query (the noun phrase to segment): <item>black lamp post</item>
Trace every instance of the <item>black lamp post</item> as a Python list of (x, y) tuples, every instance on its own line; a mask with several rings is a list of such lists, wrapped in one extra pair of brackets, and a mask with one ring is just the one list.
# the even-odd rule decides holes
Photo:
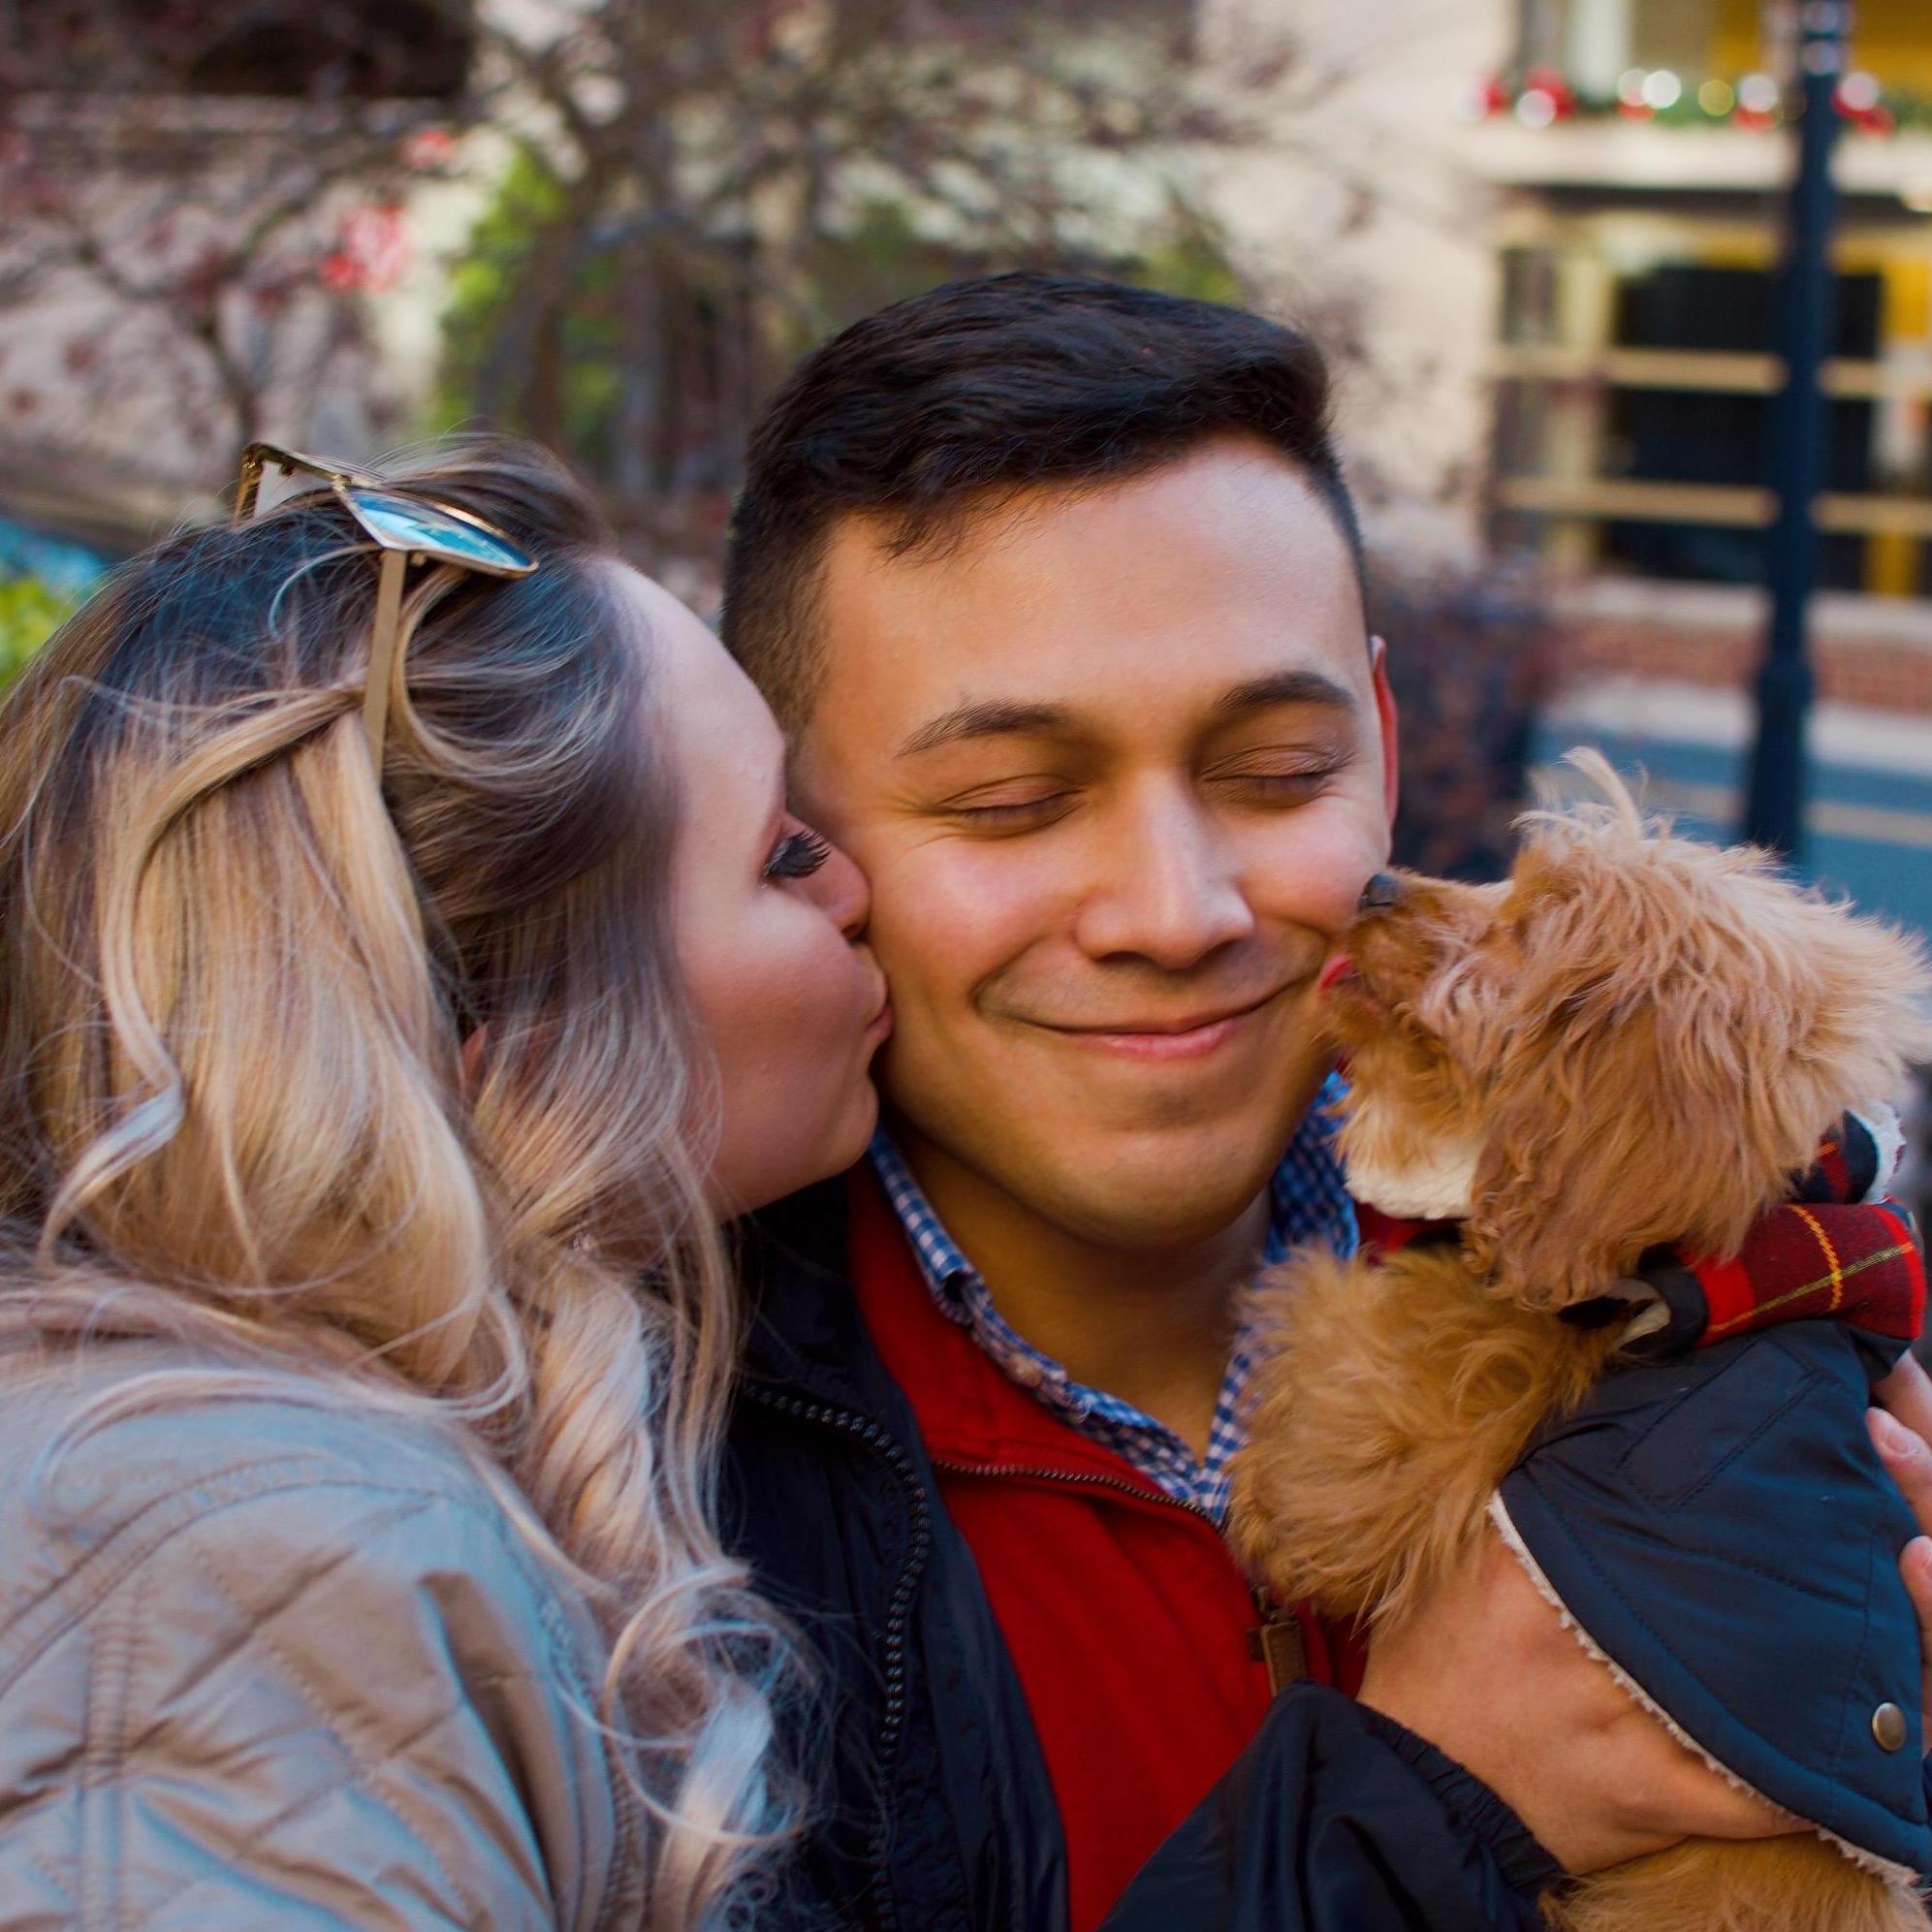
[(1820, 374), (1835, 331), (1835, 291), (1828, 253), (1835, 199), (1829, 165), (1839, 122), (1835, 96), (1846, 62), (1853, 9), (1849, 0), (1807, 0), (1797, 9), (1800, 30), (1797, 42), (1797, 168), (1788, 200), (1785, 252), (1778, 292), (1777, 330), (1787, 378), (1773, 411), (1769, 479), (1778, 504), (1768, 545), (1769, 632), (1756, 685), (1758, 722), (1741, 836), (1796, 859), (1802, 858), (1806, 783), (1806, 727), (1815, 683), (1807, 652), (1808, 614), (1818, 573), (1819, 538), (1813, 504), (1822, 483), (1828, 426)]

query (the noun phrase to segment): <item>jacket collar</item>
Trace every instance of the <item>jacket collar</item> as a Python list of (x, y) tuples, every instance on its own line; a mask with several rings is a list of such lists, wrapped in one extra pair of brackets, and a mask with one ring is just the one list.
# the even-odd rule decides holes
[(848, 1176), (848, 1250), (853, 1295), (878, 1356), (911, 1407), (930, 1454), (938, 1461), (1125, 1480), (1158, 1498), (1159, 1489), (1120, 1457), (1066, 1424), (1000, 1370), (962, 1323), (948, 1319), (934, 1303), (902, 1225), (875, 1176), (866, 1167)]
[(744, 1372), (745, 1378), (879, 1419), (896, 1408), (891, 1383), (868, 1338), (848, 1281), (846, 1183), (841, 1176), (807, 1188), (738, 1223), (732, 1231), (740, 1277), (750, 1305)]

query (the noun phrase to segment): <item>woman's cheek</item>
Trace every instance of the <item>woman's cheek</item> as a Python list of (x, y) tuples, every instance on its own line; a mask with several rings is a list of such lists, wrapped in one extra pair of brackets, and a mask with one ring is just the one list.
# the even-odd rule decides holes
[(787, 918), (776, 925), (760, 954), (765, 987), (757, 1029), (777, 1058), (806, 1063), (841, 1061), (855, 1052), (856, 1036), (869, 1015), (863, 1013), (862, 971), (846, 939), (812, 907), (794, 902), (782, 906)]

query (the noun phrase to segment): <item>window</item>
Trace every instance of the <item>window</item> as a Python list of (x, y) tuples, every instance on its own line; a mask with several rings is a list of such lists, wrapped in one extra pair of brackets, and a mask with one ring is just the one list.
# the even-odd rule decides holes
[(157, 7), (148, 0), (71, 0), (63, 7), (12, 10), (11, 63), (47, 92), (176, 93), (326, 101), (454, 97), (463, 89), (473, 38), (465, 15), (443, 0), (232, 0), (226, 5)]

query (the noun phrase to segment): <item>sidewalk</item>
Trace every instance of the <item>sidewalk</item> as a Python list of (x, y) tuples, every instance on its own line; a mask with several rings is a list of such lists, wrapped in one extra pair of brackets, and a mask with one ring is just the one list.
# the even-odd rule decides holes
[[(1806, 872), (1826, 890), (1851, 895), (1857, 903), (1932, 936), (1932, 716), (1825, 703), (1814, 711)], [(1740, 691), (1617, 675), (1575, 685), (1554, 704), (1539, 724), (1535, 754), (1539, 772), (1568, 797), (1580, 787), (1555, 761), (1573, 744), (1596, 744), (1627, 776), (1647, 778), (1642, 793), (1649, 805), (1675, 816), (1692, 835), (1728, 842), (1735, 839), (1754, 720), (1750, 699)]]

